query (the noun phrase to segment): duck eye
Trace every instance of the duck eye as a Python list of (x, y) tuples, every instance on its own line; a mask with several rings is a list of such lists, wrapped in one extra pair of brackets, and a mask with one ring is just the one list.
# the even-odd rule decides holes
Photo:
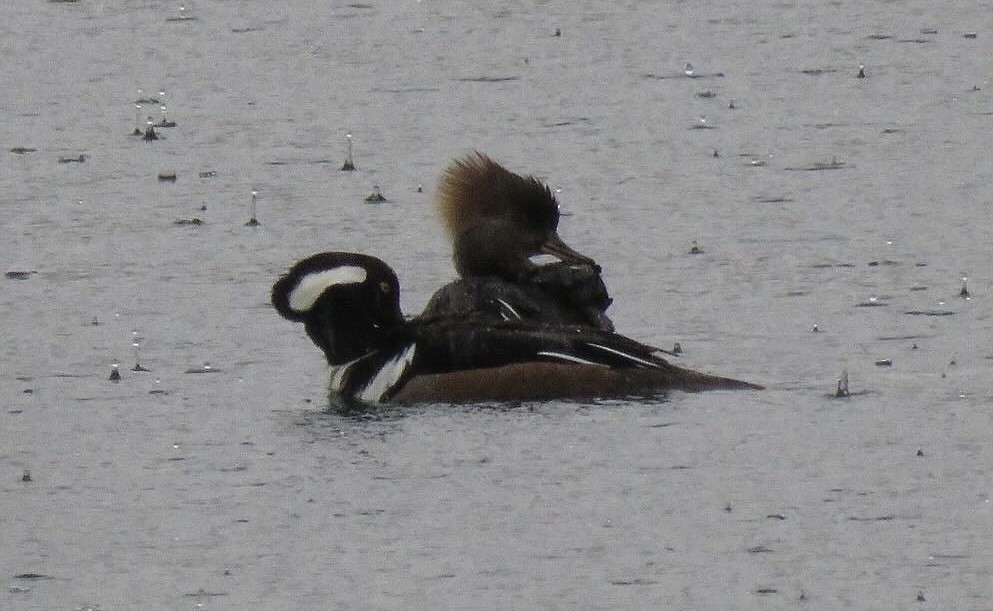
[(385, 281), (381, 281), (379, 284), (380, 291), (385, 294), (389, 294), (391, 291), (391, 287), (389, 283)]

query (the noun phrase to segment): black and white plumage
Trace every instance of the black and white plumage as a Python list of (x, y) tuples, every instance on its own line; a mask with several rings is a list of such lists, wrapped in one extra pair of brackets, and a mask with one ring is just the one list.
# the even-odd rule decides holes
[(612, 397), (654, 394), (672, 389), (690, 390), (760, 388), (747, 382), (705, 374), (673, 365), (660, 356), (660, 351), (618, 334), (584, 325), (534, 323), (511, 316), (496, 322), (491, 316), (435, 314), (405, 320), (399, 307), (399, 283), (392, 269), (376, 257), (352, 253), (330, 252), (315, 255), (297, 263), (272, 288), (272, 303), (283, 317), (303, 323), (310, 338), (323, 350), (330, 367), (330, 391), (335, 401), (345, 405), (357, 404), (441, 402), (450, 403), (567, 398)]

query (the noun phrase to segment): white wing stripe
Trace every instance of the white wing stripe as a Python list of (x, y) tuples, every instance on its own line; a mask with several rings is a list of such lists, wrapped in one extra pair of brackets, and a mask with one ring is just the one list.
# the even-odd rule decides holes
[(548, 351), (538, 352), (538, 356), (544, 356), (561, 359), (563, 360), (580, 364), (593, 365), (602, 365), (602, 364), (587, 360), (571, 355), (563, 353)]
[[(508, 303), (504, 300), (496, 297), (496, 301), (498, 302), (517, 319), (522, 319), (521, 315)], [(507, 316), (501, 312), (501, 314), (505, 320), (510, 320)]]
[(396, 384), (400, 379), (413, 360), (417, 344), (412, 343), (390, 361), (386, 362), (369, 382), (357, 395), (360, 400), (368, 402), (381, 402), (383, 398)]
[(617, 355), (636, 363), (637, 363), (654, 368), (660, 368), (660, 366), (656, 363), (642, 359), (628, 353), (595, 343), (589, 343), (587, 344), (603, 351)]

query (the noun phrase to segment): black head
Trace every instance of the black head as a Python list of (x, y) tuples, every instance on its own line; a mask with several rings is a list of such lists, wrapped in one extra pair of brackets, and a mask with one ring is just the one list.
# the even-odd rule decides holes
[(314, 343), (323, 350), (329, 364), (340, 364), (356, 359), (380, 347), (385, 338), (405, 324), (399, 305), (399, 282), (392, 269), (378, 258), (355, 253), (327, 252), (314, 255), (297, 263), (273, 285), (271, 300), (276, 310), (287, 319), (305, 324), (305, 328)]

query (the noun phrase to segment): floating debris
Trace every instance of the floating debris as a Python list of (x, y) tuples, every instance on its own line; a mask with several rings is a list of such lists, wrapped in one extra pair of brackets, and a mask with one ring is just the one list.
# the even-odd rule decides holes
[[(161, 120), (154, 126), (162, 128), (173, 128), (177, 126), (177, 123), (167, 117), (167, 109), (164, 101), (160, 104)], [(160, 97), (164, 100), (165, 92), (164, 90), (159, 92)]]
[(140, 364), (140, 345), (144, 338), (139, 335), (136, 329), (132, 331), (132, 344), (135, 360), (135, 364), (131, 370), (137, 372), (148, 372), (149, 370)]
[(38, 272), (33, 271), (19, 270), (12, 270), (5, 273), (5, 277), (9, 279), (24, 280), (29, 279), (31, 275)]
[(691, 129), (716, 129), (715, 125), (708, 124), (706, 116), (700, 116), (697, 120), (691, 127)]
[(658, 584), (658, 581), (638, 578), (627, 580), (614, 580), (610, 581), (610, 585), (621, 586), (633, 586), (646, 585), (654, 585)]
[(171, 172), (160, 172), (157, 177), (158, 181), (163, 182), (176, 182), (177, 178), (177, 173), (173, 171)]
[(162, 101), (156, 98), (151, 98), (143, 97), (143, 90), (139, 87), (138, 92), (139, 98), (133, 102), (137, 105), (156, 104), (160, 104)]
[(835, 398), (847, 397), (850, 395), (849, 384), (849, 378), (847, 369), (844, 369), (837, 383), (837, 387), (834, 396)]
[(59, 157), (58, 162), (63, 164), (74, 163), (85, 163), (87, 155), (83, 154), (80, 154), (76, 157)]
[(192, 11), (187, 13), (187, 7), (184, 5), (180, 5), (179, 10), (179, 16), (169, 17), (164, 20), (167, 22), (179, 22), (196, 21), (198, 17), (192, 15)]
[(161, 388), (161, 379), (156, 379), (154, 388), (148, 391), (148, 395), (169, 395), (168, 391)]
[(388, 201), (382, 194), (379, 186), (374, 184), (373, 192), (363, 200), (367, 203), (383, 203)]
[(847, 168), (846, 162), (837, 160), (834, 156), (830, 162), (816, 162), (808, 166), (794, 167), (786, 167), (785, 170), (790, 171), (815, 171), (838, 170)]
[[(141, 116), (142, 114), (142, 104), (137, 102), (135, 104), (136, 113), (135, 116), (135, 127), (132, 133), (132, 136), (143, 136)], [(139, 88), (139, 95), (141, 91)]]
[(216, 373), (221, 371), (219, 369), (213, 368), (209, 362), (205, 362), (202, 366), (198, 367), (190, 368), (184, 371), (187, 374), (203, 374)]
[(884, 307), (889, 305), (889, 304), (879, 300), (877, 297), (871, 297), (867, 300), (856, 304), (856, 307)]
[(198, 173), (198, 177), (203, 179), (212, 178), (216, 176), (216, 172), (212, 170), (208, 170), (206, 171), (202, 171)]
[(918, 316), (950, 316), (955, 314), (955, 311), (945, 310), (931, 309), (933, 310), (912, 310), (906, 311), (903, 313), (907, 315)]
[(878, 359), (874, 362), (875, 366), (881, 367), (885, 366), (886, 367), (892, 366), (892, 360), (890, 359)]
[(18, 146), (10, 149), (10, 152), (17, 154), (23, 154), (32, 153), (38, 150), (34, 148)]
[(186, 219), (178, 219), (173, 221), (173, 225), (180, 226), (186, 226), (190, 225), (195, 226), (199, 226), (204, 224), (204, 221), (198, 217), (194, 217)]
[(185, 596), (190, 597), (203, 597), (208, 598), (228, 595), (228, 592), (208, 591), (202, 588), (201, 588), (196, 591), (186, 593)]
[(353, 171), (356, 169), (353, 161), (353, 147), (352, 142), (353, 136), (350, 132), (346, 134), (346, 141), (347, 145), (346, 158), (340, 170), (343, 171)]
[(30, 572), (26, 572), (13, 575), (15, 579), (26, 580), (47, 580), (54, 579), (52, 576), (45, 574)]
[(710, 99), (715, 98), (717, 94), (715, 92), (708, 90), (696, 93), (696, 97), (704, 99)]
[(153, 125), (149, 117), (146, 129), (142, 137), (142, 141), (151, 141), (158, 140), (159, 137), (155, 130)]
[[(720, 72), (704, 74), (700, 73), (693, 69), (692, 65), (687, 63), (684, 67), (683, 71), (676, 73), (663, 74), (647, 73), (643, 75), (643, 78), (650, 79), (664, 80), (671, 79), (682, 79), (686, 78), (693, 79), (720, 78), (725, 77), (724, 73)], [(692, 74), (687, 74), (688, 69)]]
[(520, 76), (479, 76), (477, 77), (470, 77), (456, 78), (452, 80), (462, 82), (489, 83), (498, 83), (519, 80)]
[(250, 219), (244, 224), (247, 226), (256, 227), (260, 225), (259, 221), (257, 219), (257, 190), (253, 189), (251, 192), (250, 205)]

